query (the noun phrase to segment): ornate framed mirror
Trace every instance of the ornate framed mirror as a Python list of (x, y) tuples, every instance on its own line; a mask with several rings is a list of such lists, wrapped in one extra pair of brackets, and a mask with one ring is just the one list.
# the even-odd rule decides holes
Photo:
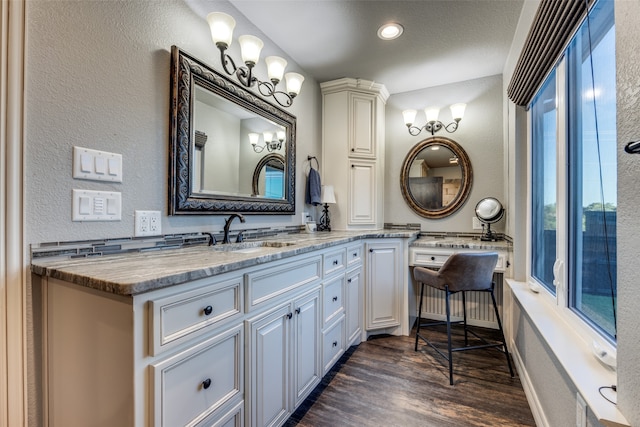
[[(171, 102), (170, 199), (170, 214), (222, 214), (237, 213), (286, 214), (291, 215), (295, 213), (295, 155), (296, 117), (269, 103), (177, 47), (172, 46)], [(281, 183), (281, 191), (273, 191), (267, 196), (265, 192), (254, 191), (253, 183), (255, 172), (266, 157), (261, 153), (266, 147), (273, 162), (276, 157), (281, 160), (278, 179)], [(277, 136), (278, 141), (265, 141), (264, 132)], [(259, 134), (261, 139), (258, 143), (250, 139), (249, 134)]]
[(446, 217), (458, 210), (467, 201), (472, 185), (473, 173), (469, 157), (462, 147), (454, 141), (448, 138), (435, 136), (424, 140), (415, 145), (406, 156), (400, 174), (400, 184), (403, 197), (414, 212), (426, 218), (436, 219)]

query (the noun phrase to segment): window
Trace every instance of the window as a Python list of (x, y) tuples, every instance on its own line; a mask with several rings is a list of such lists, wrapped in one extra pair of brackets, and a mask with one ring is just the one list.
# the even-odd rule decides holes
[[(568, 308), (588, 324), (609, 338), (615, 339), (616, 251), (616, 206), (617, 200), (615, 62), (615, 37), (612, 1), (599, 1), (594, 6), (565, 51), (563, 58), (554, 69), (532, 101), (530, 113), (531, 131), (531, 278), (556, 296), (559, 306)], [(562, 285), (555, 289), (554, 279)]]

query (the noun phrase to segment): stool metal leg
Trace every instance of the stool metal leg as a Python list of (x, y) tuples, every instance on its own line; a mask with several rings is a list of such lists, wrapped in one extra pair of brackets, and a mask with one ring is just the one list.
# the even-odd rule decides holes
[(468, 336), (467, 325), (466, 304), (466, 291), (461, 291), (462, 297), (463, 317), (463, 318), (465, 345), (466, 346), (468, 346)]
[(447, 286), (445, 286), (446, 313), (447, 334), (448, 340), (448, 355), (449, 369), (450, 385), (453, 385), (453, 364), (452, 353), (451, 330), (450, 307), (450, 293)]
[(418, 344), (420, 328), (421, 320), (421, 314), (423, 302), (424, 284), (425, 283), (421, 283), (420, 301), (417, 316), (417, 322), (416, 335), (414, 351), (418, 351)]
[(514, 373), (511, 362), (509, 353), (507, 347), (502, 325), (501, 321), (497, 307), (496, 301), (493, 289), (493, 284), (490, 292), (497, 321), (499, 328), (503, 345), (504, 351), (507, 361), (511, 377), (514, 377)]

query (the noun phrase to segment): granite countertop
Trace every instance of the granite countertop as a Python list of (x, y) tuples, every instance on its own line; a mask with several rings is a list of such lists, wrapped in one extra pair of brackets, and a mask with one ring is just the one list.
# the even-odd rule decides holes
[(430, 248), (466, 249), (489, 250), (512, 251), (512, 246), (511, 242), (505, 240), (497, 241), (482, 241), (478, 238), (466, 237), (450, 237), (421, 236), (411, 243), (410, 247), (415, 248), (419, 247)]
[(332, 232), (288, 234), (264, 239), (270, 246), (255, 247), (260, 243), (248, 241), (235, 247), (247, 252), (225, 251), (223, 245), (210, 246), (202, 245), (171, 249), (87, 258), (71, 258), (47, 260), (32, 260), (31, 272), (37, 275), (55, 278), (98, 290), (120, 295), (130, 296), (183, 283), (278, 260), (362, 239), (373, 238), (416, 238), (420, 231), (391, 229), (355, 232), (337, 231)]

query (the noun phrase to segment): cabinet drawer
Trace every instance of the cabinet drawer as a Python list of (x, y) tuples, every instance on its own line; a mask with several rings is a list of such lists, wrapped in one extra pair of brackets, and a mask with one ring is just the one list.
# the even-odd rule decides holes
[(177, 343), (202, 333), (206, 330), (239, 316), (242, 314), (242, 278), (238, 277), (227, 281), (220, 282), (194, 290), (156, 299), (150, 301), (151, 309), (151, 330), (150, 334), (151, 342), (150, 348), (153, 356)]
[(198, 423), (196, 427), (244, 427), (244, 401), (237, 402), (239, 403), (232, 404), (231, 409), (221, 408), (219, 414), (218, 411), (206, 419)]
[(170, 427), (177, 426), (195, 426), (227, 402), (243, 393), (243, 375), (242, 370), (244, 363), (242, 326), (238, 326), (206, 341), (188, 350), (157, 364), (152, 364), (154, 403), (154, 425)]
[(344, 276), (340, 276), (328, 282), (323, 284), (323, 324), (327, 324), (342, 314), (344, 310), (344, 285), (345, 281)]
[(347, 248), (347, 266), (351, 266), (356, 264), (362, 262), (362, 255), (363, 247), (362, 243), (357, 245), (354, 245)]
[(412, 258), (413, 265), (426, 266), (440, 266), (447, 260), (451, 253), (426, 252), (416, 251), (413, 254), (413, 260)]
[(337, 251), (331, 252), (324, 254), (323, 259), (323, 273), (325, 277), (336, 272), (344, 270), (346, 266), (346, 249), (344, 248)]
[(317, 256), (298, 261), (256, 271), (247, 274), (247, 290), (246, 294), (247, 304), (247, 311), (251, 311), (264, 304), (277, 301), (277, 297), (281, 296), (304, 285), (320, 279), (321, 275), (321, 258)]
[(327, 373), (344, 352), (344, 316), (333, 325), (323, 332), (323, 375)]

